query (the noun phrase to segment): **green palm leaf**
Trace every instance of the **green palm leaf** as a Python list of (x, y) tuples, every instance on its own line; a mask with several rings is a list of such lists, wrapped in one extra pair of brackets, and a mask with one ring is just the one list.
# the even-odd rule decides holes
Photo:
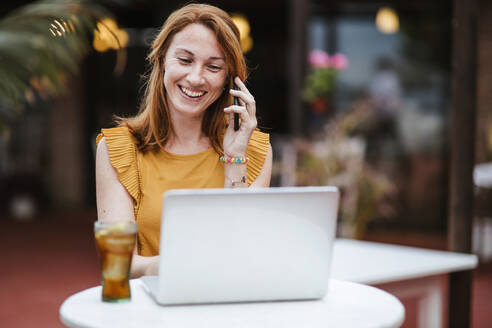
[(79, 0), (43, 0), (19, 8), (0, 20), (0, 127), (7, 117), (14, 115), (18, 108), (25, 103), (27, 96), (37, 93), (44, 97), (56, 95), (64, 91), (64, 82), (68, 73), (77, 73), (80, 60), (90, 51), (92, 34), (97, 22), (104, 17), (110, 15), (101, 6), (87, 1)]

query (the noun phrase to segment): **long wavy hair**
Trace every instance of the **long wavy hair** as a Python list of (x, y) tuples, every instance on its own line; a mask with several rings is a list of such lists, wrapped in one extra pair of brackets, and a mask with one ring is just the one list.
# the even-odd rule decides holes
[(166, 97), (166, 92), (164, 84), (164, 63), (166, 54), (174, 36), (190, 24), (201, 24), (214, 32), (225, 59), (227, 73), (225, 89), (219, 97), (205, 112), (202, 123), (202, 132), (209, 138), (211, 145), (219, 155), (223, 152), (222, 141), (227, 123), (226, 115), (222, 109), (232, 104), (232, 97), (227, 90), (232, 88), (233, 77), (237, 76), (245, 81), (247, 77), (247, 68), (240, 44), (240, 34), (238, 29), (226, 12), (216, 7), (205, 4), (189, 4), (173, 12), (167, 19), (152, 44), (150, 53), (147, 57), (150, 69), (145, 78), (145, 90), (138, 114), (133, 117), (126, 118), (120, 117), (114, 118), (119, 126), (126, 126), (135, 138), (137, 143), (137, 147), (140, 151), (144, 151), (163, 149), (170, 137), (174, 132)]

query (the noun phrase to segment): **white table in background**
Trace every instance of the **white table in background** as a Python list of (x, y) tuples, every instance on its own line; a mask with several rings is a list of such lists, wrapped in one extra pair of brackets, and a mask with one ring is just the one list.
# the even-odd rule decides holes
[(448, 273), (474, 269), (478, 263), (477, 256), (473, 255), (386, 244), (345, 239), (337, 239), (335, 243), (331, 274), (332, 278), (377, 286), (400, 298), (415, 297), (419, 300), (417, 318), (418, 327), (442, 327), (443, 297), (444, 292), (443, 285)]
[(473, 252), (478, 255), (482, 261), (487, 262), (492, 260), (492, 213), (490, 208), (490, 204), (492, 201), (490, 198), (492, 187), (492, 162), (475, 165), (473, 175), (474, 184), (476, 187), (476, 200), (486, 203), (484, 204), (478, 204), (478, 214), (477, 211), (473, 225), (473, 234), (472, 238), (473, 244)]
[(473, 173), (473, 177), (474, 183), (477, 187), (488, 188), (492, 188), (492, 163), (481, 163), (483, 164), (479, 164), (475, 165)]
[(60, 320), (69, 327), (149, 327), (181, 327), (200, 327), (223, 328), (244, 327), (252, 328), (261, 327), (277, 328), (301, 327), (314, 328), (379, 327), (400, 327), (404, 319), (404, 308), (398, 299), (386, 292), (376, 288), (355, 283), (331, 280), (328, 294), (323, 300), (219, 304), (176, 306), (158, 306), (144, 290), (139, 279), (131, 280), (132, 301), (127, 303), (102, 303), (101, 298), (101, 287), (94, 287), (75, 294), (66, 299), (60, 309)]

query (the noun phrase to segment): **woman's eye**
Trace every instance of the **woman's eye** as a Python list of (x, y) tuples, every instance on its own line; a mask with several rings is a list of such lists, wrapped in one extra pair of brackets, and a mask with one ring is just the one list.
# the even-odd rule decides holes
[(209, 65), (209, 69), (216, 72), (221, 70), (222, 68), (222, 67), (214, 65)]
[(188, 64), (192, 62), (190, 59), (186, 58), (178, 58), (179, 61), (184, 64)]

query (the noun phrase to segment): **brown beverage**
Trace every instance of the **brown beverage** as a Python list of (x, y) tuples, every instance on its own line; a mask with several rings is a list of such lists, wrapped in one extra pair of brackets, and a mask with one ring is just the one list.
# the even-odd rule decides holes
[(130, 301), (131, 296), (130, 292), (129, 279), (131, 263), (136, 237), (136, 224), (132, 222), (104, 223), (99, 221), (95, 223), (95, 237), (101, 265), (102, 275), (102, 297), (103, 301), (112, 302)]

